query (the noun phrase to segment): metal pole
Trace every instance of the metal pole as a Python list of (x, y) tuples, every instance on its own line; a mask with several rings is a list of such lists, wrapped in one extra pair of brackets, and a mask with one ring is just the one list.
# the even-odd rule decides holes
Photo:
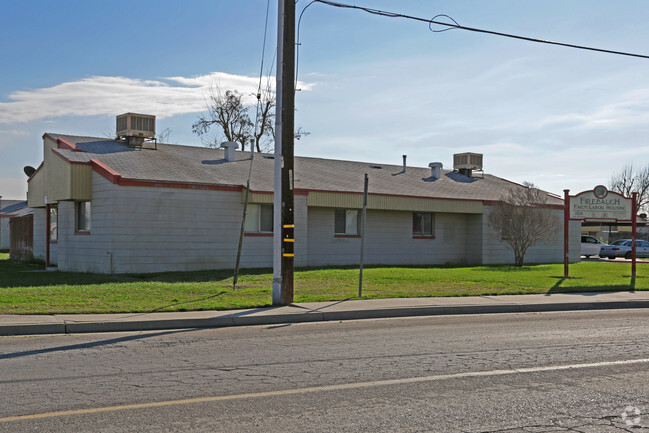
[(564, 189), (564, 278), (569, 278), (569, 231), (570, 209), (570, 202), (569, 189)]
[(360, 256), (359, 285), (358, 296), (362, 297), (363, 272), (364, 256), (365, 225), (366, 221), (367, 200), (368, 192), (368, 175), (367, 172), (364, 176), (364, 184), (363, 207), (361, 227), (361, 247)]
[(632, 192), (632, 216), (631, 214), (632, 221), (632, 278), (635, 282), (636, 274), (636, 235), (637, 223), (636, 219), (637, 207), (637, 192)]

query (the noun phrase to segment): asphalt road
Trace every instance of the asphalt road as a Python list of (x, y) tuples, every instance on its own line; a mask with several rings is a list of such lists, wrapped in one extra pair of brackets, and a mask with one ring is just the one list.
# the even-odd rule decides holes
[(205, 330), (25, 337), (0, 337), (0, 432), (312, 432), (422, 431), (439, 432), (592, 432), (649, 431), (649, 313), (641, 309), (591, 312), (457, 316), (300, 324)]

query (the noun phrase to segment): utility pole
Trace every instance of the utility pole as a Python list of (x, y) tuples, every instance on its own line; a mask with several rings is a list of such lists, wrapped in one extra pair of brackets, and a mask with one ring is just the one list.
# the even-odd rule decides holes
[(294, 139), (295, 55), (295, 0), (278, 0), (278, 50), (276, 88), (276, 119), (274, 195), (274, 226), (273, 295), (272, 293), (273, 305), (287, 305), (293, 302), (294, 246), (295, 242), (294, 231)]

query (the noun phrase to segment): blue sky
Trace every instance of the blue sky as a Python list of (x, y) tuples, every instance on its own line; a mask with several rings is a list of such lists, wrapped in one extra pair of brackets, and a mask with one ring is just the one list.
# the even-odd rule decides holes
[[(649, 163), (647, 140), (649, 129), (649, 60), (549, 46), (456, 30), (433, 34), (424, 23), (380, 17), (315, 3), (306, 10), (300, 27), (299, 78), (301, 91), (296, 94), (296, 123), (312, 134), (296, 142), (296, 155), (400, 164), (402, 154), (408, 154), (408, 165), (427, 167), (429, 162), (439, 161), (450, 169), (454, 152), (483, 152), (485, 171), (517, 182), (530, 181), (556, 194), (567, 188), (576, 193), (608, 182), (612, 174), (630, 162), (639, 166)], [(260, 67), (267, 0), (118, 1), (61, 1), (27, 0), (4, 3), (0, 21), (0, 194), (5, 198), (24, 198), (26, 189), (25, 165), (37, 166), (42, 160), (42, 134), (48, 132), (106, 137), (114, 132), (115, 115), (132, 110), (158, 116), (158, 130), (171, 128), (171, 143), (201, 145), (201, 139), (191, 133), (191, 125), (205, 108), (205, 95), (211, 83), (249, 93), (255, 90)], [(649, 55), (649, 9), (643, 1), (556, 0), (424, 1), (344, 0), (349, 3), (428, 18), (441, 14), (451, 15), (460, 25)], [(276, 0), (271, 0), (265, 73), (272, 64), (276, 41)], [(309, 2), (298, 0), (298, 14)]]

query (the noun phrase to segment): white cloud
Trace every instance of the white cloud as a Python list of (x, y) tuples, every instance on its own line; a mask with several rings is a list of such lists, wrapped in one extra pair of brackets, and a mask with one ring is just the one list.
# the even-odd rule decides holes
[[(172, 77), (156, 80), (147, 80), (122, 77), (95, 76), (75, 81), (65, 82), (52, 87), (25, 91), (15, 91), (8, 96), (9, 102), (0, 102), (0, 123), (19, 123), (62, 116), (114, 115), (129, 111), (151, 113), (162, 119), (168, 117), (181, 114), (200, 112), (205, 110), (205, 100), (211, 86), (217, 85), (224, 89), (235, 89), (245, 95), (256, 92), (259, 78), (217, 72), (205, 75), (190, 77)], [(302, 90), (309, 90), (312, 86), (306, 83), (297, 83)], [(273, 89), (275, 81), (272, 76), (270, 82)], [(254, 103), (252, 96), (246, 103)]]
[(536, 125), (539, 128), (581, 129), (584, 130), (617, 127), (645, 126), (649, 121), (649, 89), (638, 89), (623, 95), (617, 100), (597, 108), (588, 113), (572, 113), (548, 116), (540, 120)]
[(4, 130), (0, 129), (0, 135), (8, 135), (21, 136), (25, 136), (30, 135), (30, 132), (28, 131), (12, 129)]

